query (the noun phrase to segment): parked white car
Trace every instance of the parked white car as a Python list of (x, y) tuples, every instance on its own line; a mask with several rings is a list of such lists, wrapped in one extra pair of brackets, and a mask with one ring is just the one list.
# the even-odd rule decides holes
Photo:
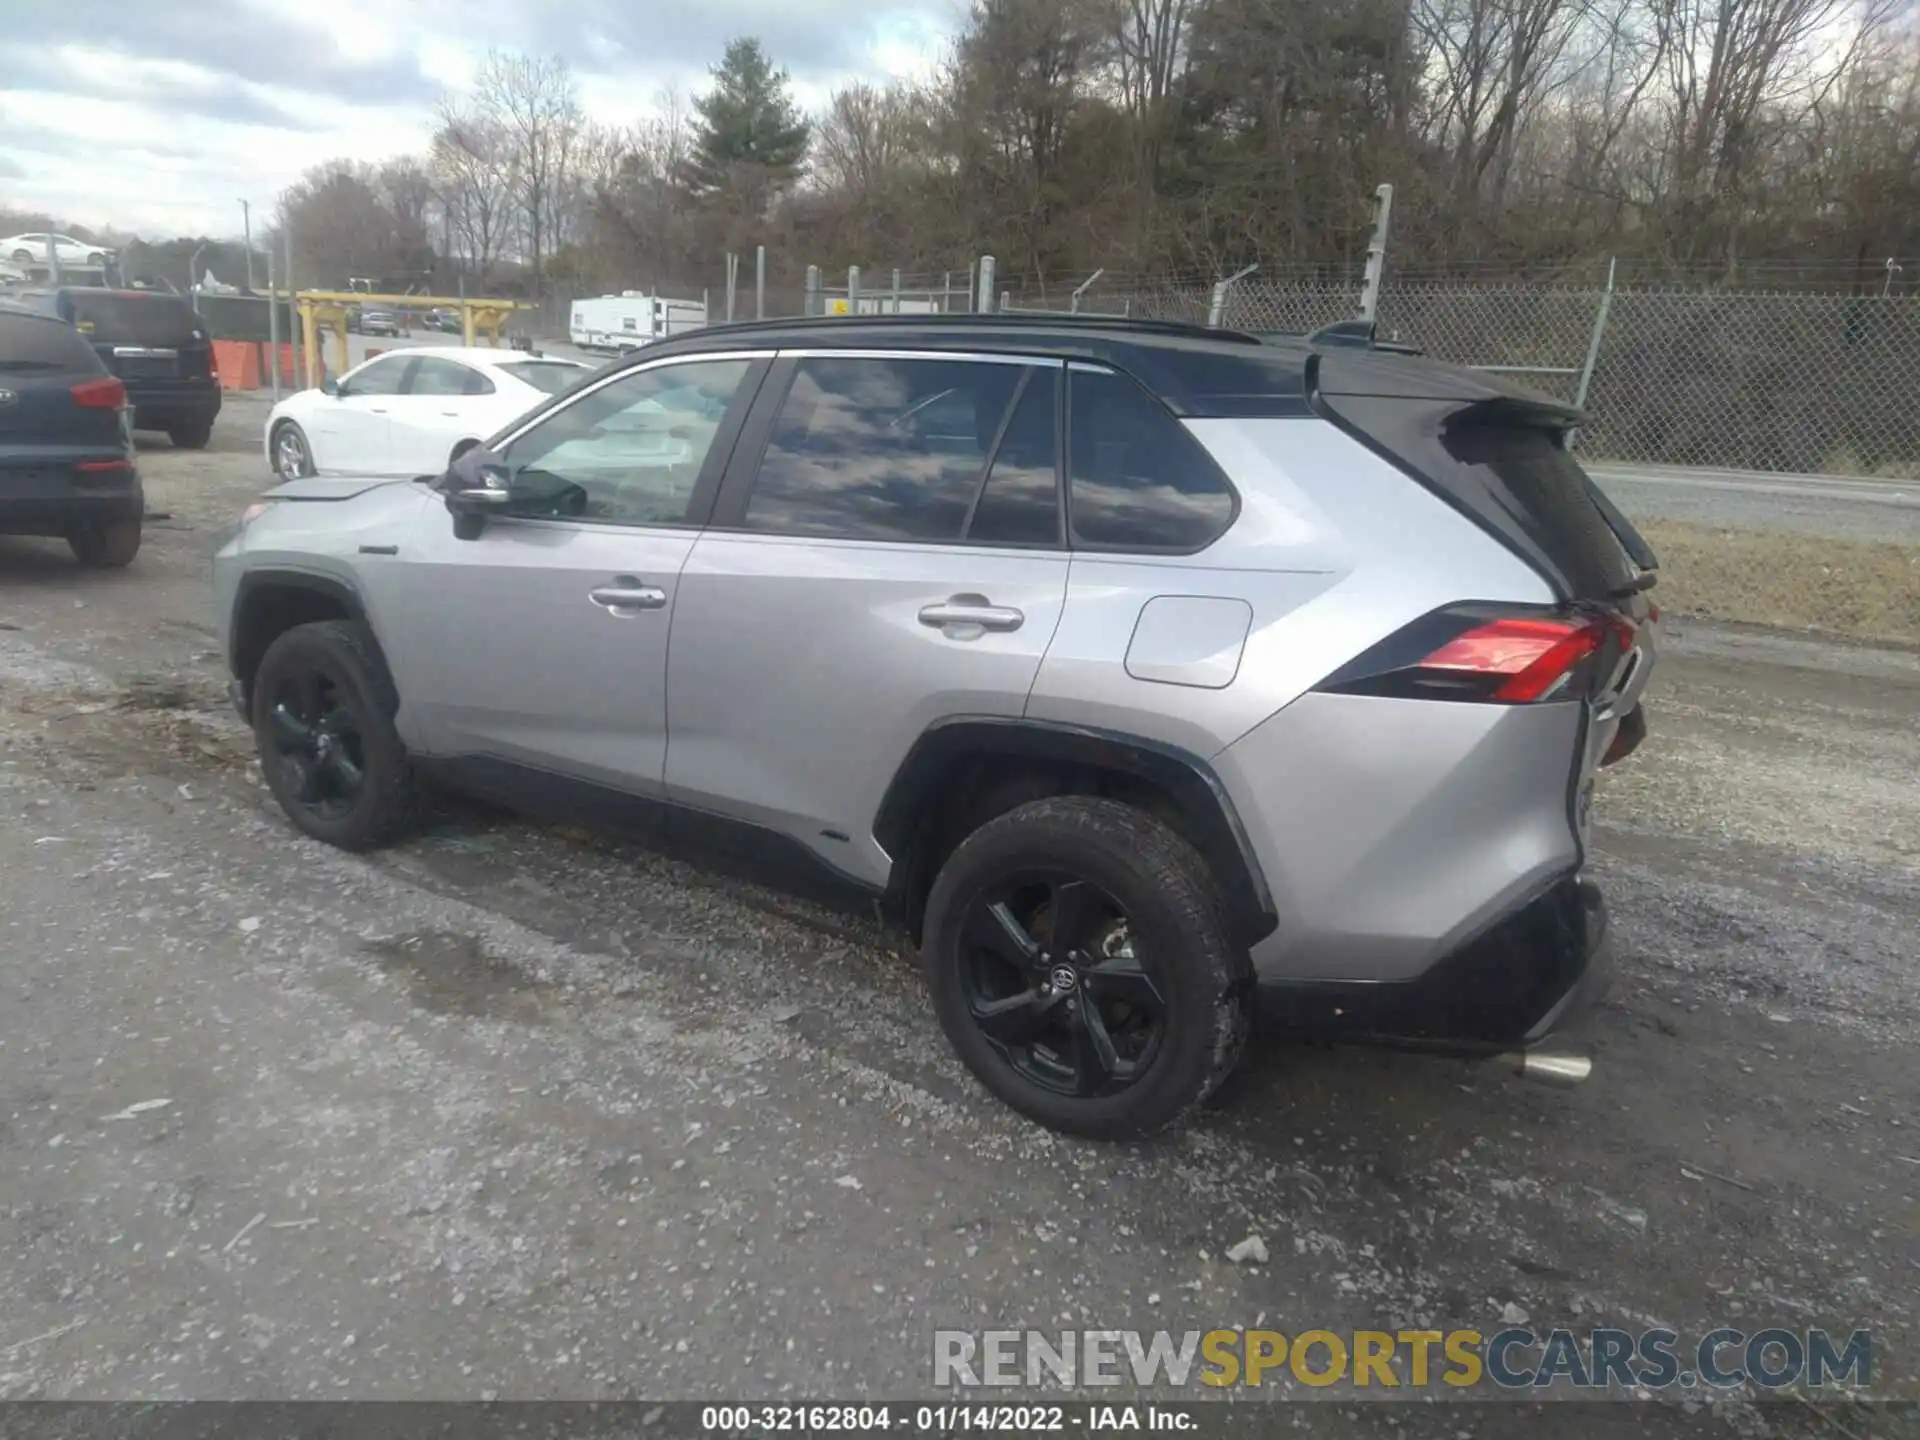
[(318, 388), (301, 391), (280, 402), (270, 412), (263, 436), (268, 460), (275, 473), (286, 479), (318, 474), (428, 475), (442, 472), (458, 455), (589, 372), (591, 367), (571, 360), (500, 349), (426, 346), (390, 351), (373, 358)]
[(0, 240), (0, 255), (17, 265), (45, 266), (48, 262), (48, 242), (52, 241), (60, 265), (81, 268), (101, 268), (115, 252), (111, 248), (83, 241), (70, 236), (43, 233), (17, 235)]

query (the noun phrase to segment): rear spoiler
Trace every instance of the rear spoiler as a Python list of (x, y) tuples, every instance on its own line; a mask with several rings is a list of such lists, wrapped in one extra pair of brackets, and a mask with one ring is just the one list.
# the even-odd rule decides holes
[(1426, 353), (1418, 347), (1397, 342), (1379, 340), (1377, 336), (1377, 321), (1370, 319), (1354, 319), (1330, 324), (1310, 332), (1306, 337), (1308, 343), (1316, 347), (1333, 347), (1367, 349), (1387, 353), (1409, 355), (1421, 355)]

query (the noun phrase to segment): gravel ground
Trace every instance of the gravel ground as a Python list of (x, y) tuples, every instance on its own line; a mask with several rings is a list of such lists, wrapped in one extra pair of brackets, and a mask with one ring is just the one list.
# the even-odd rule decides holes
[[(481, 811), (447, 810), (415, 841), (371, 858), (346, 857), (297, 837), (270, 806), (219, 690), (205, 572), (222, 530), (262, 482), (257, 401), (230, 402), (212, 452), (143, 455), (155, 525), (129, 572), (83, 575), (57, 543), (0, 541), (0, 1290), (0, 1398), (701, 1398), (926, 1395), (934, 1326), (1481, 1328), (1524, 1310), (1534, 1324), (1873, 1328), (1877, 1392), (1917, 1397), (1915, 1296), (1920, 1293), (1920, 1006), (1910, 942), (1920, 910), (1920, 669), (1910, 656), (1679, 627), (1652, 700), (1653, 736), (1600, 796), (1599, 873), (1613, 904), (1623, 975), (1589, 1025), (1597, 1076), (1577, 1092), (1544, 1091), (1454, 1061), (1264, 1046), (1190, 1131), (1140, 1146), (1100, 1147), (1051, 1138), (988, 1101), (947, 1053), (911, 960), (874, 928), (658, 855)], [(1912, 1422), (1884, 1411), (1767, 1405), (1691, 1392), (1651, 1405), (1598, 1407), (1530, 1432), (1502, 1406), (1300, 1405), (1260, 1420), (1328, 1433), (1888, 1434)], [(1270, 1261), (1237, 1265), (1223, 1252), (1257, 1233)]]

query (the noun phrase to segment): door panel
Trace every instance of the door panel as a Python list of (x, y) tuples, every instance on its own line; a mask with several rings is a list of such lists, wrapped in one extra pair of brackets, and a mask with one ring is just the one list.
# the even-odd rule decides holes
[[(869, 834), (888, 781), (916, 739), (935, 720), (962, 713), (1018, 717), (1061, 613), (1069, 565), (1065, 555), (709, 532), (700, 538), (679, 580), (668, 683), (670, 740), (666, 775), (672, 798), (788, 833), (840, 870), (873, 883), (885, 882), (889, 862)], [(922, 623), (921, 610), (950, 603), (957, 596), (975, 597), (1021, 616), (1016, 629)]]
[[(642, 794), (658, 792), (665, 753), (664, 694), (668, 634), (677, 579), (695, 538), (691, 530), (654, 530), (506, 519), (490, 522), (475, 541), (457, 540), (444, 506), (425, 511), (418, 533), (407, 549), (409, 601), (396, 618), (406, 630), (416, 676), (405, 702), (430, 754), (441, 756), (484, 755), (526, 763)], [(634, 605), (608, 604), (605, 592), (615, 586), (654, 593)]]
[(396, 466), (391, 450), (391, 415), (415, 362), (412, 358), (397, 354), (374, 359), (341, 377), (341, 393), (337, 396), (318, 395), (307, 427), (315, 466), (321, 473), (408, 473)]
[(960, 714), (1018, 717), (1061, 614), (1068, 576), (1057, 497), (1058, 370), (1019, 358), (840, 353), (785, 356), (769, 378), (704, 533), (681, 576), (669, 673), (668, 793), (679, 800), (784, 832), (857, 880), (884, 884), (891, 863), (870, 834), (887, 783), (917, 738), (931, 723)]
[(693, 525), (722, 468), (763, 369), (747, 359), (702, 357), (625, 374), (548, 412), (502, 445), (496, 457), (511, 475), (512, 509), (488, 520), (475, 539), (458, 539), (444, 505), (429, 511), (401, 557), (408, 599), (398, 616), (422, 680), (407, 696), (408, 713), (434, 756), (496, 756), (644, 795), (658, 793), (664, 773), (666, 649), (679, 574), (699, 532)]

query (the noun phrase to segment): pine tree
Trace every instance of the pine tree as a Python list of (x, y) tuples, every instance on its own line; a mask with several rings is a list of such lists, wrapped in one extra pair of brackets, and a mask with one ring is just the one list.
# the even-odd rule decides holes
[(693, 150), (686, 169), (686, 185), (698, 197), (709, 198), (731, 193), (751, 195), (763, 200), (793, 180), (807, 152), (812, 130), (789, 95), (787, 71), (773, 69), (757, 38), (745, 37), (730, 42), (720, 65), (712, 69), (713, 87), (694, 101)]

